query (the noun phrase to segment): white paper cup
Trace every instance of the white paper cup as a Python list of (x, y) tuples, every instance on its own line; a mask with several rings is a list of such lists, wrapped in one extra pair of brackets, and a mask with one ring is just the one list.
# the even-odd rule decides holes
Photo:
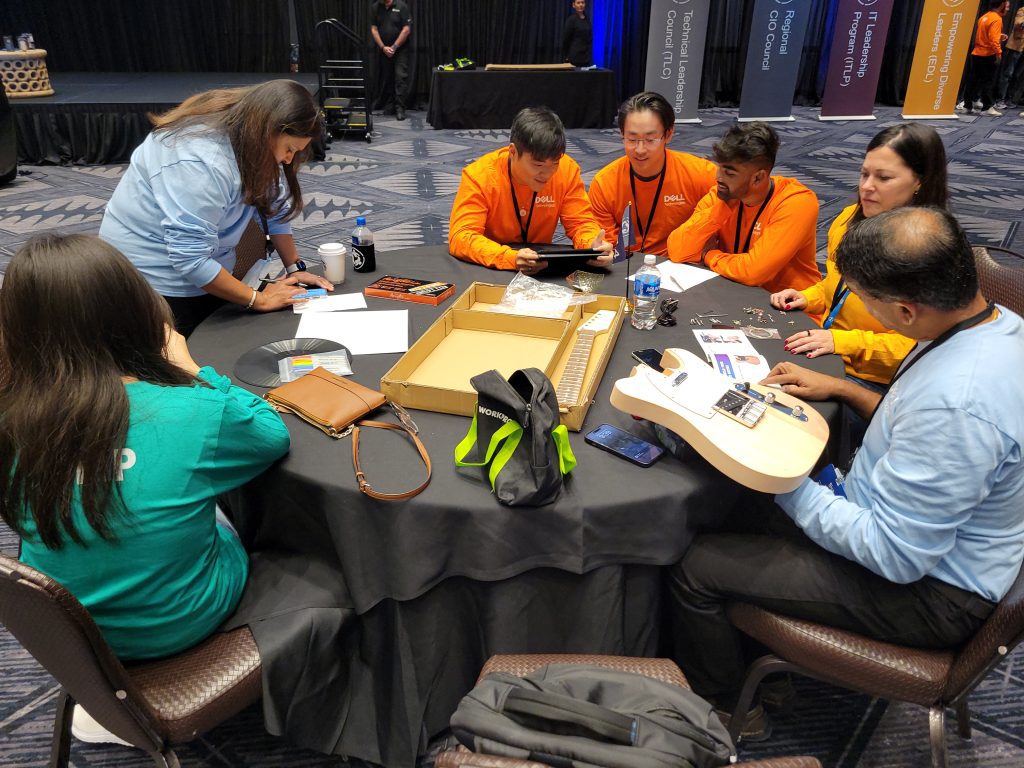
[(325, 270), (325, 278), (332, 283), (337, 284), (345, 281), (347, 248), (341, 243), (333, 242), (322, 244), (318, 247), (318, 256), (323, 261)]

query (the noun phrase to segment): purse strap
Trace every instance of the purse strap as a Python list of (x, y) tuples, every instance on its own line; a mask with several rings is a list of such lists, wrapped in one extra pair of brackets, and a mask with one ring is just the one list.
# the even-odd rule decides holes
[[(374, 499), (385, 501), (401, 501), (415, 496), (422, 492), (430, 482), (432, 469), (431, 461), (424, 445), (415, 432), (405, 426), (370, 420), (362, 420), (354, 423), (351, 430), (353, 464), (360, 491)], [(427, 470), (427, 475), (422, 484), (412, 490), (401, 493), (382, 493), (375, 491), (367, 480), (359, 462), (359, 436), (361, 427), (370, 427), (405, 432), (412, 440)]]

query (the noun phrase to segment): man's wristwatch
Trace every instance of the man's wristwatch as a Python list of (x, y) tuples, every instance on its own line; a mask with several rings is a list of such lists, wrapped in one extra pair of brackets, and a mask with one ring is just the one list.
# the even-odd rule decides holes
[(295, 262), (285, 267), (286, 274), (292, 274), (299, 271), (304, 271), (308, 268), (305, 262), (300, 259)]

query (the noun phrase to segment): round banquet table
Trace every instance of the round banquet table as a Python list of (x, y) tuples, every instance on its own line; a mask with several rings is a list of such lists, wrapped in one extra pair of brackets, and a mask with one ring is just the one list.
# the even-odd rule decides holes
[[(542, 507), (504, 507), (496, 502), (481, 469), (454, 467), (453, 450), (469, 428), (469, 417), (411, 410), (433, 463), (433, 478), (424, 493), (398, 504), (373, 500), (359, 492), (352, 467), (350, 439), (333, 440), (288, 414), (283, 416), (292, 436), (290, 455), (224, 500), (252, 557), (249, 585), (232, 625), (248, 623), (264, 657), (264, 714), (268, 729), (304, 746), (391, 766), (412, 766), (429, 738), (440, 731), (490, 653), (587, 651), (647, 656), (661, 651), (661, 568), (678, 561), (698, 528), (715, 524), (734, 505), (740, 489), (695, 454), (664, 458), (645, 470), (583, 442), (584, 433), (605, 422), (653, 441), (649, 428), (609, 405), (612, 384), (631, 372), (633, 349), (679, 347), (701, 354), (689, 320), (695, 313), (726, 312), (725, 324), (752, 322), (746, 307), (770, 309), (767, 292), (716, 277), (678, 295), (677, 326), (638, 331), (625, 322), (581, 433), (569, 433), (578, 462), (556, 502)], [(188, 339), (193, 358), (231, 376), (241, 354), (264, 343), (295, 337), (300, 315), (288, 311), (254, 315), (229, 305), (208, 318)], [(379, 253), (376, 273), (349, 273), (337, 293), (357, 292), (383, 274), (453, 282), (459, 294), (474, 281), (505, 284), (515, 275), (455, 260), (441, 246)], [(418, 485), (425, 471), (412, 445), (392, 432), (362, 430), (359, 455), (368, 480), (378, 491), (403, 491)], [(408, 310), (410, 345), (453, 301), (434, 306), (367, 297), (369, 310)], [(354, 355), (352, 379), (375, 389), (400, 354)], [(771, 312), (783, 339), (794, 331), (816, 327), (804, 314)], [(842, 413), (835, 403), (813, 404), (829, 422), (833, 436), (826, 454), (834, 452)], [(788, 357), (781, 340), (751, 340), (771, 364)], [(618, 264), (597, 292), (622, 295), (626, 265)], [(842, 359), (830, 356), (800, 362), (813, 369), (841, 377)], [(267, 391), (232, 378), (259, 395)]]

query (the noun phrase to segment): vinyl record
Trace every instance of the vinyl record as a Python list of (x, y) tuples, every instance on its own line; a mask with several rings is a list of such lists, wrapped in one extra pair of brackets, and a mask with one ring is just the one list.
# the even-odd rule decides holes
[(346, 347), (334, 341), (316, 338), (296, 338), (272, 342), (246, 352), (237, 360), (234, 372), (236, 378), (249, 384), (262, 387), (275, 387), (281, 384), (278, 362), (289, 356), (332, 353), (342, 350), (348, 351)]

